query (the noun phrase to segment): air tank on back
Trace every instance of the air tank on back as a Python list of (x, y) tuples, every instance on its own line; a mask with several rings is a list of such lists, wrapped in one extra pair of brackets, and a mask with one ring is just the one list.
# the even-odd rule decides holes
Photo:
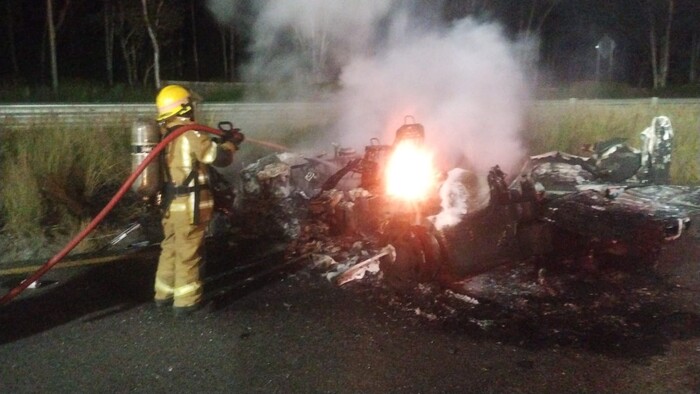
[[(136, 170), (160, 141), (160, 131), (155, 121), (148, 119), (138, 119), (132, 123), (131, 138), (131, 152), (132, 172)], [(132, 185), (132, 190), (142, 198), (147, 199), (153, 197), (160, 191), (162, 182), (162, 174), (160, 170), (160, 161), (158, 157), (150, 162)]]

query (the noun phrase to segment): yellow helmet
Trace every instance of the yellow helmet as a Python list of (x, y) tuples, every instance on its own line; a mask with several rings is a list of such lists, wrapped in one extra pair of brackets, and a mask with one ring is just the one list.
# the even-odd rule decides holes
[(160, 122), (164, 121), (174, 116), (193, 117), (193, 95), (189, 90), (179, 85), (168, 85), (160, 90), (156, 98), (156, 104), (158, 113), (157, 117), (157, 121)]

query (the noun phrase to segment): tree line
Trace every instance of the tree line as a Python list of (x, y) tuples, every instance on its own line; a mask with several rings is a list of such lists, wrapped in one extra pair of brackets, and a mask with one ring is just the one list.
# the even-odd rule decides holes
[[(170, 79), (237, 81), (241, 76), (240, 68), (250, 54), (245, 50), (252, 39), (256, 1), (230, 1), (239, 6), (235, 20), (220, 25), (202, 0), (3, 0), (0, 19), (4, 27), (0, 35), (5, 55), (0, 61), (2, 80), (29, 82), (40, 81), (57, 89), (62, 78), (81, 78), (92, 81), (102, 81), (111, 86), (116, 83), (159, 87), (164, 76)], [(505, 0), (443, 0), (440, 18), (446, 23), (467, 16), (498, 20), (513, 38), (538, 39), (540, 44), (539, 63), (559, 80), (605, 78), (647, 87), (663, 88), (670, 84), (697, 84), (700, 61), (700, 18), (693, 17), (700, 11), (700, 2), (696, 0), (521, 0), (516, 2)], [(310, 69), (318, 70), (324, 48), (311, 48)], [(314, 44), (300, 39), (292, 41), (305, 50)], [(347, 0), (350, 13), (352, 0)]]
[[(697, 84), (700, 65), (700, 19), (696, 16), (700, 11), (700, 1), (694, 0), (528, 0), (515, 2), (499, 0), (448, 0), (462, 15), (467, 13), (493, 16), (504, 23), (511, 33), (523, 37), (538, 37), (541, 43), (540, 64), (546, 69), (553, 70), (561, 80), (593, 79), (602, 76), (598, 72), (602, 68), (600, 56), (605, 55), (603, 61), (610, 69), (603, 77), (643, 87), (664, 88), (670, 83), (677, 85)], [(609, 53), (602, 53), (600, 44), (608, 37), (615, 45)]]
[(203, 0), (3, 0), (0, 19), (4, 27), (1, 35), (6, 56), (1, 61), (0, 79), (25, 83), (40, 80), (44, 83), (49, 82), (54, 89), (58, 88), (60, 76), (67, 75), (71, 78), (103, 81), (111, 86), (117, 83), (160, 87), (163, 74), (173, 78), (235, 80), (243, 51), (237, 26), (220, 26), (208, 12)]

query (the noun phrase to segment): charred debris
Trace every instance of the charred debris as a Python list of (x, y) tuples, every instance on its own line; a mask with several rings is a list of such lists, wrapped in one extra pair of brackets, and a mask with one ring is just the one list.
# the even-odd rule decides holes
[[(652, 268), (657, 250), (687, 234), (694, 214), (700, 209), (700, 188), (668, 185), (674, 133), (669, 118), (659, 116), (641, 134), (641, 147), (637, 148), (618, 138), (596, 143), (585, 157), (556, 151), (530, 157), (520, 173), (509, 178), (497, 165), (484, 175), (463, 168), (435, 169), (420, 156), (426, 140), (424, 127), (407, 116), (405, 124), (399, 127), (390, 145), (373, 138), (361, 154), (352, 148), (336, 147), (332, 155), (309, 156), (291, 152), (271, 154), (241, 169), (234, 188), (222, 177), (212, 184), (220, 210), (209, 231), (209, 241), (240, 244), (283, 241), (288, 259), (309, 255), (311, 269), (339, 286), (354, 282), (372, 283), (402, 291), (433, 290), (452, 299), (476, 305), (479, 298), (498, 299), (498, 295), (563, 296), (572, 277), (587, 281), (595, 270), (604, 281), (616, 276), (603, 273), (611, 264), (636, 270)], [(416, 189), (392, 190), (397, 179)]]
[[(252, 238), (277, 238), (289, 240), (289, 256), (311, 253), (315, 267), (333, 269), (327, 275), (342, 283), (361, 277), (364, 272), (380, 272), (388, 284), (399, 287), (431, 282), (445, 285), (486, 272), (501, 265), (529, 260), (544, 264), (562, 259), (565, 254), (612, 254), (638, 257), (647, 256), (666, 242), (680, 238), (689, 226), (691, 217), (699, 207), (700, 192), (697, 188), (668, 185), (672, 151), (673, 131), (669, 118), (658, 117), (641, 133), (642, 148), (634, 148), (620, 138), (594, 144), (588, 157), (555, 152), (530, 157), (520, 174), (511, 179), (496, 165), (484, 176), (459, 168), (430, 170), (427, 176), (415, 168), (398, 168), (408, 174), (392, 174), (392, 160), (401, 145), (412, 145), (419, 148), (425, 143), (425, 128), (409, 119), (397, 130), (394, 142), (388, 146), (373, 138), (360, 156), (353, 148), (336, 147), (333, 157), (312, 157), (291, 153), (281, 153), (264, 157), (241, 171), (241, 186), (235, 202), (233, 221)], [(421, 177), (429, 177), (419, 196), (408, 198), (390, 191), (389, 178), (402, 176), (410, 183), (421, 184)]]

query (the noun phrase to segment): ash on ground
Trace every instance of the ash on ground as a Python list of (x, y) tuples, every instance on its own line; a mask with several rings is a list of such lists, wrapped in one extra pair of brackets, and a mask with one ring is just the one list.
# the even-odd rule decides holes
[[(416, 283), (413, 288), (397, 290), (388, 285), (381, 272), (367, 272), (362, 276), (341, 286), (343, 290), (357, 293), (358, 297), (366, 297), (410, 319), (417, 325), (431, 325), (454, 333), (533, 349), (557, 346), (572, 347), (616, 357), (639, 360), (665, 352), (671, 341), (700, 337), (700, 296), (688, 285), (680, 286), (651, 266), (615, 256), (599, 256), (581, 255), (548, 262), (522, 261), (499, 267), (489, 272), (452, 283)], [(307, 272), (335, 284), (339, 277), (358, 263), (370, 258), (380, 251), (371, 239), (329, 237), (322, 240), (316, 235), (308, 237), (309, 243), (298, 243), (313, 252)], [(307, 226), (311, 233), (322, 231), (314, 226)]]

